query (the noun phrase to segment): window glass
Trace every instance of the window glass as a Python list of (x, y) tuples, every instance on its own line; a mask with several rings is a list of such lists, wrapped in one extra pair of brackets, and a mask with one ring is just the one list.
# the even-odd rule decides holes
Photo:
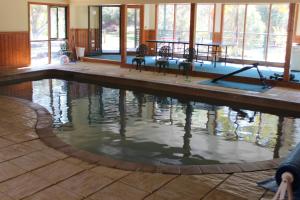
[(56, 8), (52, 8), (50, 9), (51, 15), (51, 38), (58, 38), (58, 9)]
[[(233, 46), (228, 48), (228, 53), (229, 57), (250, 60), (254, 60), (284, 63), (287, 35), (287, 29), (289, 13), (289, 4), (250, 4), (248, 5), (225, 5), (224, 13), (223, 34), (223, 42), (233, 44)], [(245, 25), (246, 29), (244, 32), (244, 25), (246, 19), (246, 23)], [(246, 12), (248, 16), (244, 16)]]
[(174, 37), (173, 33), (174, 29), (174, 4), (160, 4), (158, 10), (158, 39), (165, 40), (172, 40)]
[(30, 30), (31, 40), (48, 40), (48, 7), (45, 5), (30, 5)]
[(244, 59), (249, 60), (257, 60), (264, 61), (266, 57), (267, 42), (268, 32), (269, 11), (270, 5), (268, 4), (260, 4), (258, 5), (248, 5), (247, 12), (246, 28), (244, 50)]
[(66, 37), (66, 8), (64, 7), (59, 7), (58, 10), (58, 23), (57, 21), (58, 25), (58, 38), (63, 39), (67, 38)]
[(175, 31), (175, 35), (174, 39), (177, 41), (189, 41), (190, 20), (190, 4), (176, 4), (175, 6), (176, 12), (175, 20), (176, 19)]
[(196, 42), (200, 43), (203, 42), (212, 42), (213, 33), (214, 15), (214, 5), (212, 4), (197, 4), (197, 17), (196, 22), (197, 20), (196, 31)]
[(273, 4), (271, 10), (270, 30), (268, 46), (268, 53), (267, 60), (273, 62), (279, 62), (283, 63), (285, 60), (285, 52), (286, 47), (288, 22), (289, 12), (289, 5), (287, 4)]
[(131, 51), (135, 51), (139, 44), (140, 36), (140, 9), (138, 8), (128, 8), (127, 12), (128, 16), (127, 23), (127, 50)]
[(245, 9), (245, 5), (225, 5), (224, 11), (224, 15), (223, 36), (223, 42), (226, 43), (233, 45), (228, 47), (228, 56), (232, 58), (242, 58), (243, 52), (243, 43), (244, 29)]

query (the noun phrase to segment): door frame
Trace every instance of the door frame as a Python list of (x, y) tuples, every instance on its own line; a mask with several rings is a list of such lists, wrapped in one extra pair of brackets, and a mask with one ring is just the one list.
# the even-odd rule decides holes
[(48, 44), (48, 64), (51, 64), (51, 42), (54, 41), (60, 41), (63, 39), (51, 39), (51, 7), (65, 7), (66, 11), (65, 15), (66, 19), (66, 37), (64, 40), (68, 42), (69, 41), (70, 29), (70, 11), (69, 4), (51, 3), (32, 2), (28, 2), (27, 6), (28, 8), (28, 33), (29, 31), (28, 38), (29, 44), (30, 62), (31, 65), (31, 23), (30, 24), (31, 11), (30, 9), (31, 5), (36, 5), (47, 6), (48, 18), (47, 16), (48, 24), (48, 39), (46, 40), (36, 40), (32, 42), (47, 42)]

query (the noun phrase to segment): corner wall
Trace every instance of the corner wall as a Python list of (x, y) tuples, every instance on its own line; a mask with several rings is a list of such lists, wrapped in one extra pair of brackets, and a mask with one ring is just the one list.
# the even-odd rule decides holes
[(69, 42), (70, 48), (74, 51), (75, 51), (75, 47), (84, 47), (85, 49), (85, 55), (88, 51), (88, 34), (89, 36), (88, 29), (88, 5), (84, 4), (80, 4), (70, 3), (70, 29)]
[[(29, 21), (28, 4), (29, 0), (0, 0), (0, 17), (1, 21), (0, 26), (0, 69), (7, 68), (11, 68), (22, 67), (30, 65), (30, 54), (29, 31)], [(67, 3), (67, 0), (33, 0), (34, 2), (41, 3), (56, 3), (63, 4)]]

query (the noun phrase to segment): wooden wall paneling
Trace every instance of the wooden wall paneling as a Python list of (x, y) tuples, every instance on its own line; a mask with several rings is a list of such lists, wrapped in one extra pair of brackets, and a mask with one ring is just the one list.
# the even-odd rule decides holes
[(89, 45), (88, 41), (89, 35), (89, 30), (87, 29), (70, 29), (70, 33), (69, 42), (70, 47), (75, 54), (76, 56), (75, 47), (84, 47), (85, 49), (85, 54), (86, 56), (89, 52)]
[[(150, 40), (156, 40), (156, 30), (144, 30), (145, 41)], [(149, 55), (155, 55), (155, 43), (147, 43), (147, 44), (149, 48)]]
[(295, 34), (293, 42), (298, 43), (300, 43), (300, 36), (296, 35)]
[(24, 67), (30, 65), (30, 52), (29, 37), (29, 33), (27, 32), (0, 32), (0, 66), (5, 66), (5, 68), (9, 68)]
[(69, 46), (72, 50), (75, 56), (75, 47), (84, 47), (85, 49), (85, 54), (86, 56), (89, 50), (88, 39), (89, 32), (88, 29), (70, 29), (69, 40)]
[(69, 30), (68, 41), (70, 50), (72, 50), (74, 56), (76, 56), (75, 50), (76, 42), (76, 31), (75, 29), (71, 29)]
[(295, 3), (291, 3), (289, 7), (290, 7), (289, 12), (289, 17), (288, 32), (286, 48), (285, 64), (284, 69), (284, 81), (289, 81), (290, 77), (290, 62), (291, 56), (292, 44), (293, 40), (294, 28), (296, 9), (296, 5)]
[(88, 29), (76, 29), (76, 34), (75, 39), (76, 37), (75, 43), (77, 47), (84, 47), (85, 49), (85, 56), (88, 52), (88, 47), (89, 49), (88, 40)]

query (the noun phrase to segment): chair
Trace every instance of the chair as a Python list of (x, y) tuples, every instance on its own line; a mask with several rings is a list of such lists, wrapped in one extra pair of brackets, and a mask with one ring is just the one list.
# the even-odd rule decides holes
[(141, 67), (143, 63), (145, 67), (145, 57), (148, 51), (148, 47), (144, 44), (140, 44), (138, 48), (136, 50), (136, 57), (132, 59), (132, 64), (136, 63), (136, 70), (140, 69), (140, 73), (141, 71)]
[(192, 70), (193, 66), (193, 62), (195, 58), (196, 60), (196, 50), (193, 48), (189, 48), (185, 49), (183, 57), (185, 59), (181, 62), (180, 62), (178, 66), (179, 68), (178, 72), (180, 72), (181, 68), (183, 68), (184, 74), (185, 74), (187, 78), (188, 76), (188, 72)]
[(170, 47), (168, 46), (162, 46), (159, 51), (158, 54), (160, 57), (157, 59), (156, 60), (155, 64), (156, 66), (159, 65), (159, 73), (161, 69), (162, 68), (166, 69), (166, 67), (169, 67), (169, 63), (170, 51)]

